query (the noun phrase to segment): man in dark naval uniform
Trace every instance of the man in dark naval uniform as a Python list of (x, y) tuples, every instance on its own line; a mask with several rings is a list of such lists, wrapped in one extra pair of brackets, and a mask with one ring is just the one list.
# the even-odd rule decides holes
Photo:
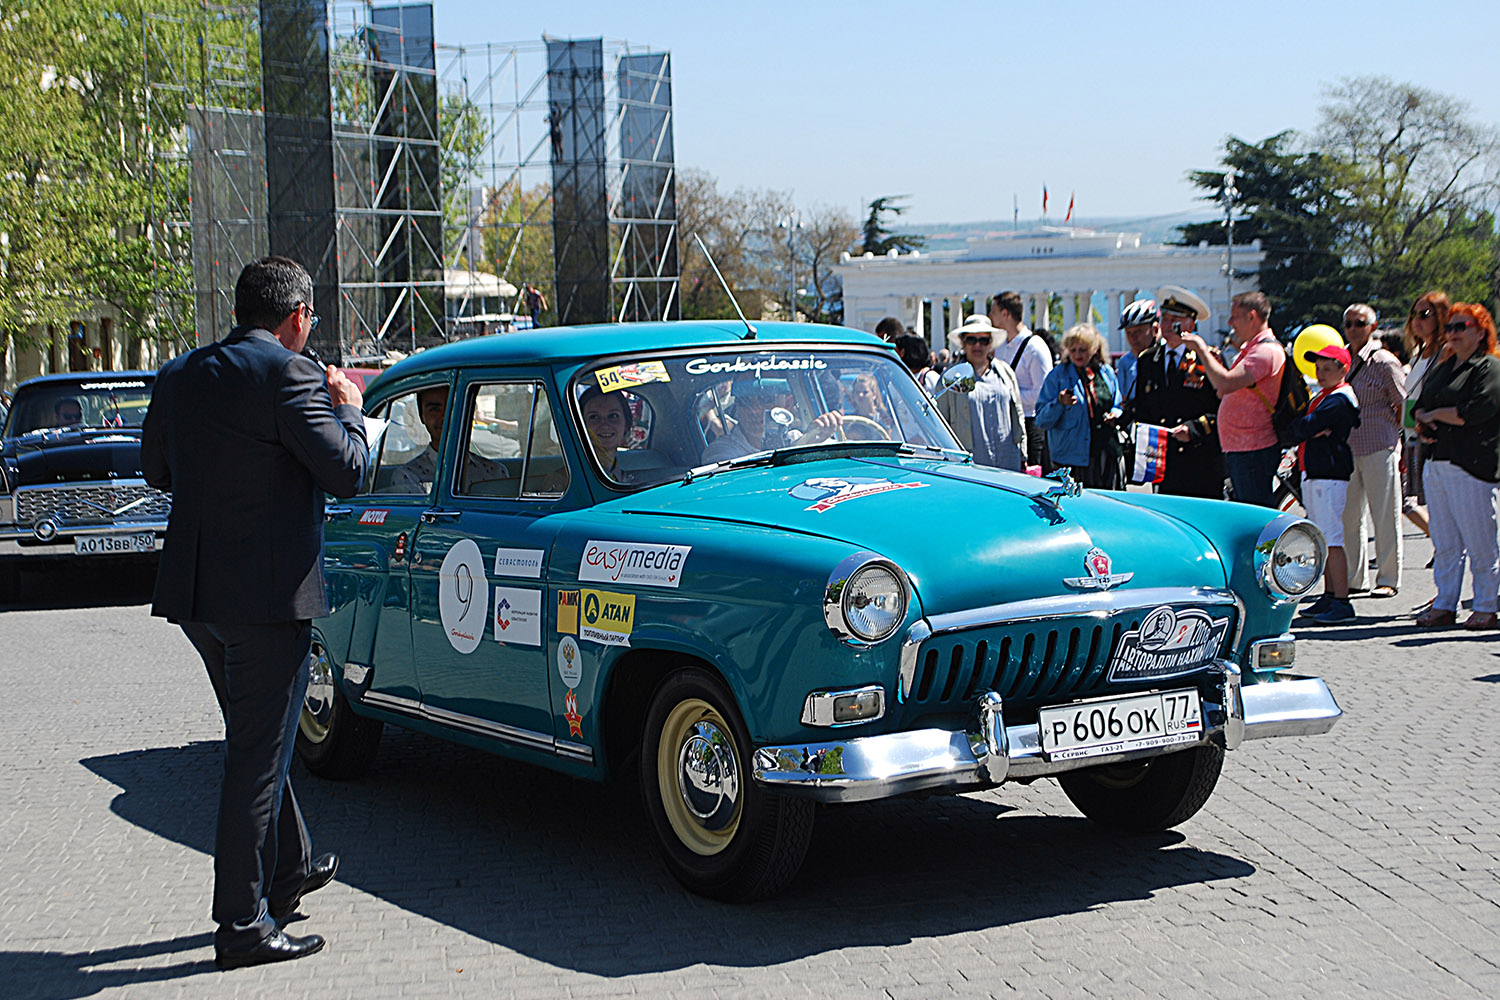
[(1132, 420), (1165, 426), (1169, 433), (1164, 475), (1158, 492), (1173, 495), (1223, 499), (1225, 474), (1216, 428), (1219, 398), (1193, 348), (1183, 341), (1181, 333), (1195, 328), (1197, 321), (1208, 318), (1209, 309), (1200, 297), (1185, 288), (1169, 286), (1159, 290), (1162, 340), (1139, 358)]

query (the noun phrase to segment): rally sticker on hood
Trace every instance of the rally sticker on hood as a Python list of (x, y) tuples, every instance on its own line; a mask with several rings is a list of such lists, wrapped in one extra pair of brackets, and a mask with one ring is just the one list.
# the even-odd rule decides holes
[(923, 488), (931, 484), (921, 482), (897, 483), (885, 479), (865, 478), (811, 478), (792, 488), (788, 494), (798, 499), (816, 501), (804, 509), (821, 513), (845, 502), (897, 490)]

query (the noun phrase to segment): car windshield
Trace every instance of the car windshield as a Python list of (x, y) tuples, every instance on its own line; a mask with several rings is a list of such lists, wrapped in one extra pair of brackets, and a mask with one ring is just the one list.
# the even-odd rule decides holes
[(763, 452), (851, 442), (892, 442), (944, 449), (960, 448), (926, 396), (896, 357), (885, 352), (835, 348), (759, 351), (739, 349), (611, 361), (581, 373), (574, 383), (575, 416), (604, 478), (620, 486), (651, 485), (680, 478), (692, 468)]
[(150, 401), (152, 380), (145, 378), (105, 379), (38, 384), (18, 389), (4, 432), (4, 437), (17, 437), (52, 430), (63, 431), (80, 428), (138, 428), (144, 420)]

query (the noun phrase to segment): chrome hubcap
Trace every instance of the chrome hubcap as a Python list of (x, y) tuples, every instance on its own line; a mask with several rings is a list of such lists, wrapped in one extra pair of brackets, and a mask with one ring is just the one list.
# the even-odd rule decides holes
[(678, 789), (685, 807), (706, 830), (721, 831), (735, 819), (740, 786), (739, 769), (730, 737), (715, 722), (703, 720), (694, 724), (686, 735), (678, 756)]
[(304, 704), (299, 727), (308, 740), (317, 743), (326, 738), (331, 724), (335, 692), (332, 665), (320, 643), (314, 642), (311, 649), (310, 678), (304, 698)]

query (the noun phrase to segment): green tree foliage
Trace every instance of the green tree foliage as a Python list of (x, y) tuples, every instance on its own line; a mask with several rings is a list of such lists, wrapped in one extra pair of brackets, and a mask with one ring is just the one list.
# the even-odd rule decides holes
[(868, 204), (869, 211), (861, 229), (862, 241), (860, 252), (883, 256), (893, 249), (905, 252), (925, 247), (925, 239), (915, 235), (893, 233), (888, 223), (905, 212), (907, 206), (901, 203), (906, 195), (878, 197)]
[(1357, 283), (1384, 314), (1402, 310), (1427, 288), (1442, 287), (1454, 298), (1491, 300), (1500, 291), (1494, 211), (1500, 190), (1500, 129), (1474, 121), (1470, 106), (1462, 100), (1380, 76), (1348, 78), (1327, 89), (1316, 141), (1338, 168), (1340, 181), (1349, 194), (1340, 221), (1344, 260), (1360, 272)]
[(49, 326), (62, 327), (89, 301), (102, 298), (120, 307), (131, 325), (143, 325), (148, 298), (145, 235), (146, 188), (142, 170), (145, 111), (140, 82), (141, 50), (139, 8), (105, 0), (19, 0), (0, 8), (0, 120), (7, 124), (0, 131), (0, 333), (0, 356), (10, 342), (33, 348)]
[[(1292, 330), (1311, 323), (1336, 321), (1350, 298), (1349, 275), (1338, 254), (1343, 203), (1337, 189), (1334, 166), (1320, 153), (1297, 151), (1295, 134), (1287, 130), (1253, 145), (1233, 136), (1227, 142), (1222, 168), (1214, 171), (1195, 171), (1189, 175), (1194, 184), (1205, 191), (1204, 200), (1217, 200), (1222, 190), (1224, 168), (1233, 168), (1240, 196), (1236, 203), (1235, 236), (1237, 244), (1259, 239), (1265, 256), (1257, 279), (1274, 304), (1274, 326), (1279, 330)], [(1225, 244), (1226, 234), (1222, 221), (1181, 226), (1182, 244)]]
[(739, 189), (728, 195), (719, 192), (715, 178), (701, 169), (679, 169), (676, 186), (678, 220), (681, 312), (684, 319), (735, 317), (735, 310), (694, 236), (701, 238), (747, 317), (760, 318), (772, 301), (786, 301), (789, 284), (785, 228), (778, 229), (778, 222), (784, 223), (794, 215), (791, 197), (779, 191)]
[(475, 263), (475, 269), (495, 273), (520, 289), (528, 282), (534, 284), (546, 298), (549, 306), (544, 315), (552, 314), (556, 304), (551, 190), (549, 185), (541, 184), (523, 190), (516, 181), (486, 191), (481, 230), (484, 259)]

